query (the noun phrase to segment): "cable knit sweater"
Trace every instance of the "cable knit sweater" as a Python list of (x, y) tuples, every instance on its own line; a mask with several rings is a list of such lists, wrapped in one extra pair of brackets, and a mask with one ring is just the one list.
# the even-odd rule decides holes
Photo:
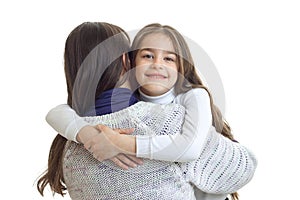
[[(181, 175), (177, 174), (186, 181), (193, 184), (201, 190), (196, 191), (197, 199), (209, 200), (216, 199), (224, 199), (227, 193), (235, 192), (251, 180), (257, 164), (254, 155), (246, 148), (239, 144), (231, 141), (217, 133), (212, 126), (207, 133), (207, 134), (202, 141), (202, 147), (198, 146), (199, 156), (190, 162), (178, 163), (176, 169), (179, 168)], [(149, 156), (158, 155), (159, 157), (162, 151), (156, 151), (156, 155), (152, 151), (156, 144), (154, 138), (152, 129), (140, 129), (144, 131), (137, 133), (140, 135), (152, 135), (151, 137), (145, 136), (149, 140), (148, 146), (150, 151)], [(69, 132), (65, 129), (74, 130), (80, 128), (80, 123), (85, 124), (80, 121), (79, 117), (73, 114), (72, 119), (72, 123), (68, 122), (67, 126), (65, 125), (57, 131), (61, 131)], [(182, 104), (191, 99), (189, 95), (194, 92), (188, 92), (187, 94), (183, 94), (176, 97), (168, 95), (162, 99), (167, 100)], [(58, 112), (50, 112), (51, 117), (47, 116), (48, 120), (52, 118), (52, 126), (53, 124), (53, 116), (58, 116)], [(153, 98), (149, 100), (157, 103), (161, 102), (159, 98)], [(164, 110), (157, 106), (155, 110), (160, 114)], [(59, 114), (64, 114), (67, 108), (56, 108), (56, 110), (64, 110), (64, 112)], [(166, 136), (167, 140), (173, 141), (174, 138)], [(151, 119), (158, 122), (158, 117)], [(158, 146), (157, 149), (165, 149)], [(177, 158), (178, 158), (178, 154), (175, 153)], [(141, 110), (145, 109), (141, 106)], [(158, 161), (150, 161), (154, 163)], [(153, 111), (151, 112), (150, 119)], [(164, 103), (168, 103), (165, 100)], [(214, 194), (208, 194), (210, 193), (216, 193)]]
[[(172, 199), (177, 200), (185, 199), (189, 200), (195, 199), (193, 187), (183, 176), (179, 165), (169, 162), (144, 159), (143, 165), (127, 170), (123, 170), (110, 161), (100, 162), (94, 159), (88, 151), (80, 144), (73, 142), (68, 142), (65, 149), (65, 154), (63, 164), (64, 177), (68, 191), (72, 199), (78, 200), (111, 199), (121, 200), (132, 199), (144, 199), (151, 200), (155, 199), (168, 200)], [(184, 113), (184, 108), (176, 104), (162, 106), (150, 103), (140, 102), (139, 103), (117, 112), (111, 114), (94, 117), (84, 117), (87, 122), (94, 125), (99, 124), (103, 124), (113, 128), (124, 128), (135, 127), (134, 134), (156, 133), (160, 135), (173, 134), (181, 129)]]

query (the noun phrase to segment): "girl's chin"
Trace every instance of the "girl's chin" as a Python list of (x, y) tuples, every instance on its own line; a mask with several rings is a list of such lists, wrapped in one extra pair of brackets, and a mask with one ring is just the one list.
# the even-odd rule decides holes
[(154, 84), (148, 84), (150, 85), (146, 84), (148, 85), (143, 85), (141, 89), (142, 92), (147, 95), (152, 96), (157, 96), (162, 95), (171, 89), (166, 86)]

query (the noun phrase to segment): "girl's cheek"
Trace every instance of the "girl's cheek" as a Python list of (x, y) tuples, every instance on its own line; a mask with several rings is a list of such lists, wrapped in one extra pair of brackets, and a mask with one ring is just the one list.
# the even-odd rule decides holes
[(169, 70), (168, 70), (170, 74), (174, 76), (174, 75), (177, 76), (178, 72), (177, 68), (172, 67), (174, 68), (169, 68)]

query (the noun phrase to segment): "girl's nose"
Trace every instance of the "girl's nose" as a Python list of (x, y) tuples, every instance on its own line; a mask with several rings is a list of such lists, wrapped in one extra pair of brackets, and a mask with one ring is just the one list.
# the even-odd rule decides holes
[(163, 64), (162, 60), (163, 62), (162, 58), (156, 57), (154, 60), (154, 61), (152, 65), (153, 68), (162, 69), (163, 68)]
[(163, 65), (159, 63), (155, 63), (155, 61), (151, 66), (152, 68), (157, 69), (163, 69)]

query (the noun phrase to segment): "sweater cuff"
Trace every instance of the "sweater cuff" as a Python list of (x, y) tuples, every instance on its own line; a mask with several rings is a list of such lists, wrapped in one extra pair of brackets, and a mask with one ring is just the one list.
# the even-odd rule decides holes
[(81, 119), (79, 120), (75, 120), (70, 123), (67, 127), (66, 129), (66, 133), (65, 137), (69, 140), (74, 141), (74, 142), (79, 143), (76, 138), (77, 136), (77, 135), (82, 128), (88, 125), (91, 125), (85, 121)]
[(136, 156), (139, 157), (147, 158), (152, 159), (151, 157), (153, 157), (148, 153), (152, 151), (151, 150), (150, 140), (149, 136), (141, 135), (136, 135)]

